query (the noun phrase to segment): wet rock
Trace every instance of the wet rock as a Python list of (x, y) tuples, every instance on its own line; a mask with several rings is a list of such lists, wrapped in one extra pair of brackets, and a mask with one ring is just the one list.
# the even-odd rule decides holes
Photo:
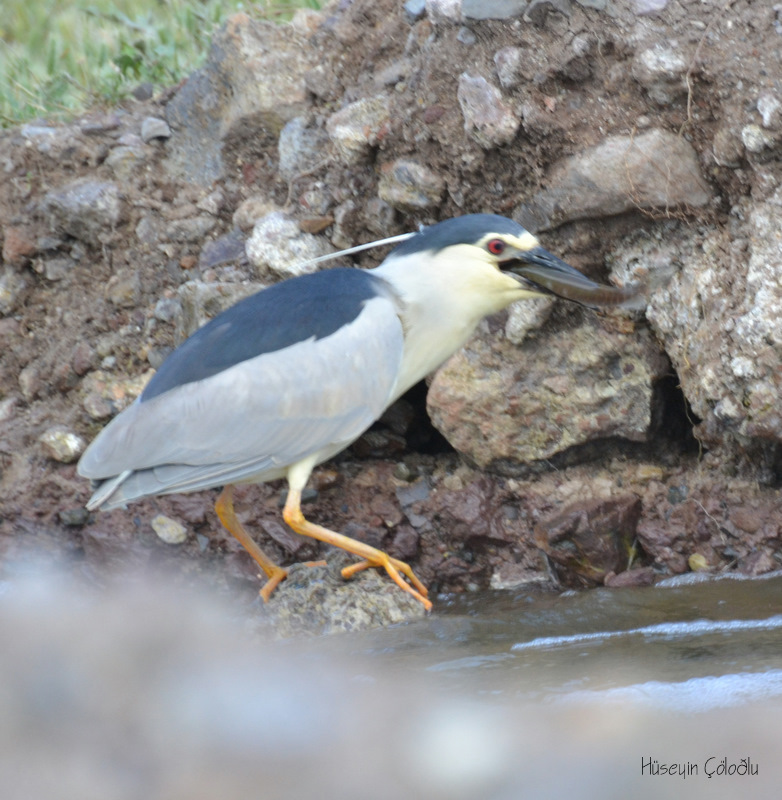
[(260, 22), (240, 13), (232, 15), (214, 36), (205, 66), (192, 75), (166, 106), (167, 120), (174, 134), (167, 142), (167, 166), (173, 173), (193, 182), (208, 185), (223, 174), (223, 151), (235, 145), (239, 148), (251, 130), (255, 148), (265, 136), (269, 142), (276, 140), (285, 123), (307, 110), (305, 75), (312, 66), (315, 52), (292, 26)]
[(340, 570), (354, 561), (341, 551), (330, 551), (326, 557), (326, 566), (311, 566), (296, 564), (290, 567), (287, 579), (276, 589), (271, 602), (263, 604), (258, 621), (263, 628), (268, 628), (277, 636), (283, 638), (365, 630), (422, 618), (426, 615), (422, 604), (376, 570), (364, 570), (349, 580), (342, 579)]
[(687, 91), (685, 76), (688, 68), (688, 64), (682, 53), (669, 44), (658, 44), (653, 47), (639, 52), (633, 60), (631, 71), (633, 76), (646, 90), (653, 101), (662, 106), (668, 105), (676, 99), (682, 97)]
[(31, 257), (37, 253), (38, 249), (34, 234), (26, 228), (8, 225), (2, 231), (3, 236), (2, 259), (5, 263), (14, 266), (21, 266), (27, 263)]
[(514, 465), (547, 459), (574, 446), (605, 437), (616, 436), (643, 442), (650, 427), (654, 381), (666, 373), (668, 366), (649, 333), (639, 329), (628, 336), (602, 328), (592, 318), (562, 330), (541, 332), (534, 340), (516, 347), (500, 337), (481, 334), (435, 373), (426, 404), (434, 425), (458, 451), (480, 466), (512, 471)]
[(326, 129), (339, 156), (345, 165), (355, 165), (366, 159), (372, 149), (390, 131), (391, 119), (389, 99), (385, 94), (356, 101), (331, 115), (326, 124)]
[(240, 300), (264, 288), (262, 283), (208, 283), (200, 281), (189, 281), (179, 287), (177, 295), (181, 305), (181, 311), (176, 320), (176, 341), (181, 342), (215, 316)]
[(305, 263), (310, 260), (334, 251), (325, 239), (301, 231), (296, 221), (281, 212), (273, 212), (263, 217), (256, 222), (251, 235), (246, 242), (246, 253), (249, 261), (263, 275), (270, 272), (277, 276), (286, 278), (315, 271), (318, 266)]
[(325, 149), (328, 143), (328, 137), (324, 131), (318, 128), (309, 126), (307, 117), (297, 117), (285, 124), (280, 134), (278, 142), (278, 171), (283, 178), (289, 181), (298, 175), (308, 172), (319, 164), (324, 163), (326, 156)]
[(114, 228), (122, 222), (126, 215), (125, 203), (118, 185), (112, 182), (89, 179), (79, 179), (47, 193), (42, 201), (41, 208), (52, 231), (61, 231), (92, 246), (97, 246), (109, 236)]
[(634, 539), (642, 508), (640, 498), (630, 495), (624, 497), (576, 504), (555, 516), (543, 520), (535, 526), (535, 541), (556, 566), (558, 576), (564, 585), (572, 587), (602, 584), (609, 573), (620, 573), (625, 569), (631, 558)]
[(637, 136), (616, 136), (608, 138), (601, 144), (566, 160), (555, 167), (546, 182), (546, 188), (516, 210), (518, 218), (534, 221), (533, 229), (540, 230), (553, 227), (572, 220), (610, 216), (639, 208), (669, 210), (681, 207), (702, 207), (711, 200), (711, 191), (701, 174), (695, 151), (685, 139), (663, 130), (654, 129)]
[(141, 139), (147, 144), (157, 139), (168, 139), (171, 135), (171, 129), (166, 121), (157, 117), (150, 116), (145, 118), (142, 122), (141, 127)]
[(527, 588), (548, 586), (553, 582), (547, 575), (539, 570), (530, 569), (524, 565), (507, 562), (500, 565), (491, 576), (490, 583), (490, 588), (494, 590), (517, 591)]
[(445, 190), (445, 183), (441, 176), (421, 164), (409, 159), (399, 159), (382, 167), (378, 190), (379, 198), (392, 207), (407, 213), (423, 210), (438, 205), (442, 198)]
[(621, 588), (647, 586), (654, 584), (656, 577), (656, 573), (652, 567), (641, 567), (639, 568), (626, 570), (617, 574), (610, 571), (605, 577), (604, 585), (610, 588)]
[(187, 540), (188, 534), (187, 528), (179, 522), (162, 514), (158, 514), (150, 520), (150, 525), (158, 537), (164, 542), (168, 544), (175, 545), (181, 544)]
[(508, 144), (514, 140), (520, 124), (520, 119), (504, 101), (500, 90), (488, 82), (485, 78), (462, 73), (459, 78), (457, 98), (463, 114), (465, 131), (482, 147), (486, 149)]
[(63, 463), (70, 463), (76, 460), (84, 450), (86, 446), (84, 439), (72, 431), (62, 426), (54, 426), (47, 429), (39, 438), (45, 454), (48, 458)]
[(527, 0), (462, 0), (462, 16), (467, 19), (483, 20), (488, 19), (508, 19), (521, 16), (527, 10), (528, 4)]

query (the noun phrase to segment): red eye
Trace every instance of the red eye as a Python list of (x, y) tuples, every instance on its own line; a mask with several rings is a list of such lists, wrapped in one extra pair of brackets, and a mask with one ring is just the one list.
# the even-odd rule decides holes
[(502, 254), (506, 248), (506, 244), (503, 240), (499, 239), (493, 239), (488, 242), (487, 247), (490, 253), (497, 256)]

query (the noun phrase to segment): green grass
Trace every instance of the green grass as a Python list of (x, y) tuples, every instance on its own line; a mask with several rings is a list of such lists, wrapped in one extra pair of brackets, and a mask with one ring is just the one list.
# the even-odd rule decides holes
[(231, 14), (238, 10), (245, 10), (250, 16), (286, 19), (299, 7), (316, 8), (323, 4), (317, 0), (263, 0), (253, 3), (236, 0), (3, 0), (0, 16), (0, 125), (5, 127), (36, 118), (52, 119), (71, 115), (93, 105), (115, 103), (141, 83), (149, 82), (158, 87), (173, 85), (202, 64), (213, 32)]

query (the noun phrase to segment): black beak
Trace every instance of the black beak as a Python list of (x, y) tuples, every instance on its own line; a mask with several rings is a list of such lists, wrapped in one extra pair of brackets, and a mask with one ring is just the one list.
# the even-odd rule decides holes
[(500, 265), (503, 270), (511, 272), (520, 278), (533, 289), (545, 295), (552, 295), (578, 303), (591, 308), (626, 306), (633, 306), (640, 293), (636, 287), (622, 289), (597, 283), (542, 247), (539, 246), (527, 251), (516, 251), (513, 259)]

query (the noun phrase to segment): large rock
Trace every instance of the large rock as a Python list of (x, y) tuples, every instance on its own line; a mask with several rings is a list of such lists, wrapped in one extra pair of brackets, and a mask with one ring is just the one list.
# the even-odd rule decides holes
[[(782, 442), (782, 273), (782, 243), (778, 234), (782, 210), (782, 188), (778, 188), (768, 200), (748, 203), (734, 215), (731, 227), (707, 232), (685, 228), (678, 232), (667, 231), (672, 267), (681, 266), (668, 283), (652, 292), (647, 315), (675, 366), (683, 390), (695, 413), (702, 421), (696, 430), (707, 444), (716, 445), (729, 439), (738, 442)], [(618, 273), (626, 278), (632, 264), (651, 265), (659, 258), (660, 244), (651, 239), (626, 244), (618, 260), (625, 266)]]
[(276, 140), (285, 123), (308, 110), (305, 74), (315, 63), (309, 55), (312, 51), (293, 26), (258, 22), (238, 12), (215, 34), (206, 65), (190, 77), (167, 106), (167, 119), (174, 133), (167, 143), (168, 167), (173, 173), (187, 180), (208, 185), (223, 174), (223, 157), (226, 147), (249, 135), (261, 145), (265, 137), (268, 144)]
[(653, 382), (665, 373), (667, 365), (648, 330), (640, 329), (630, 334), (618, 333), (601, 326), (594, 317), (585, 316), (580, 325), (545, 332), (517, 347), (504, 338), (483, 333), (450, 360), (434, 377), (428, 395), (428, 409), (434, 424), (455, 448), (480, 467), (494, 467), (513, 472), (513, 465), (545, 460), (567, 449), (600, 438), (616, 436), (637, 441), (645, 440), (651, 421)]
[(118, 185), (112, 182), (87, 179), (78, 179), (63, 186), (49, 191), (43, 199), (41, 208), (52, 231), (67, 234), (92, 246), (98, 246), (111, 235), (112, 231), (126, 216), (126, 205)]
[(611, 216), (637, 209), (662, 209), (667, 212), (682, 207), (703, 207), (712, 197), (711, 190), (701, 174), (695, 150), (684, 138), (663, 130), (654, 129), (635, 136), (615, 136), (607, 138), (599, 145), (567, 159), (555, 166), (545, 184), (546, 188), (517, 209), (516, 217), (531, 230), (545, 230), (573, 220)]

